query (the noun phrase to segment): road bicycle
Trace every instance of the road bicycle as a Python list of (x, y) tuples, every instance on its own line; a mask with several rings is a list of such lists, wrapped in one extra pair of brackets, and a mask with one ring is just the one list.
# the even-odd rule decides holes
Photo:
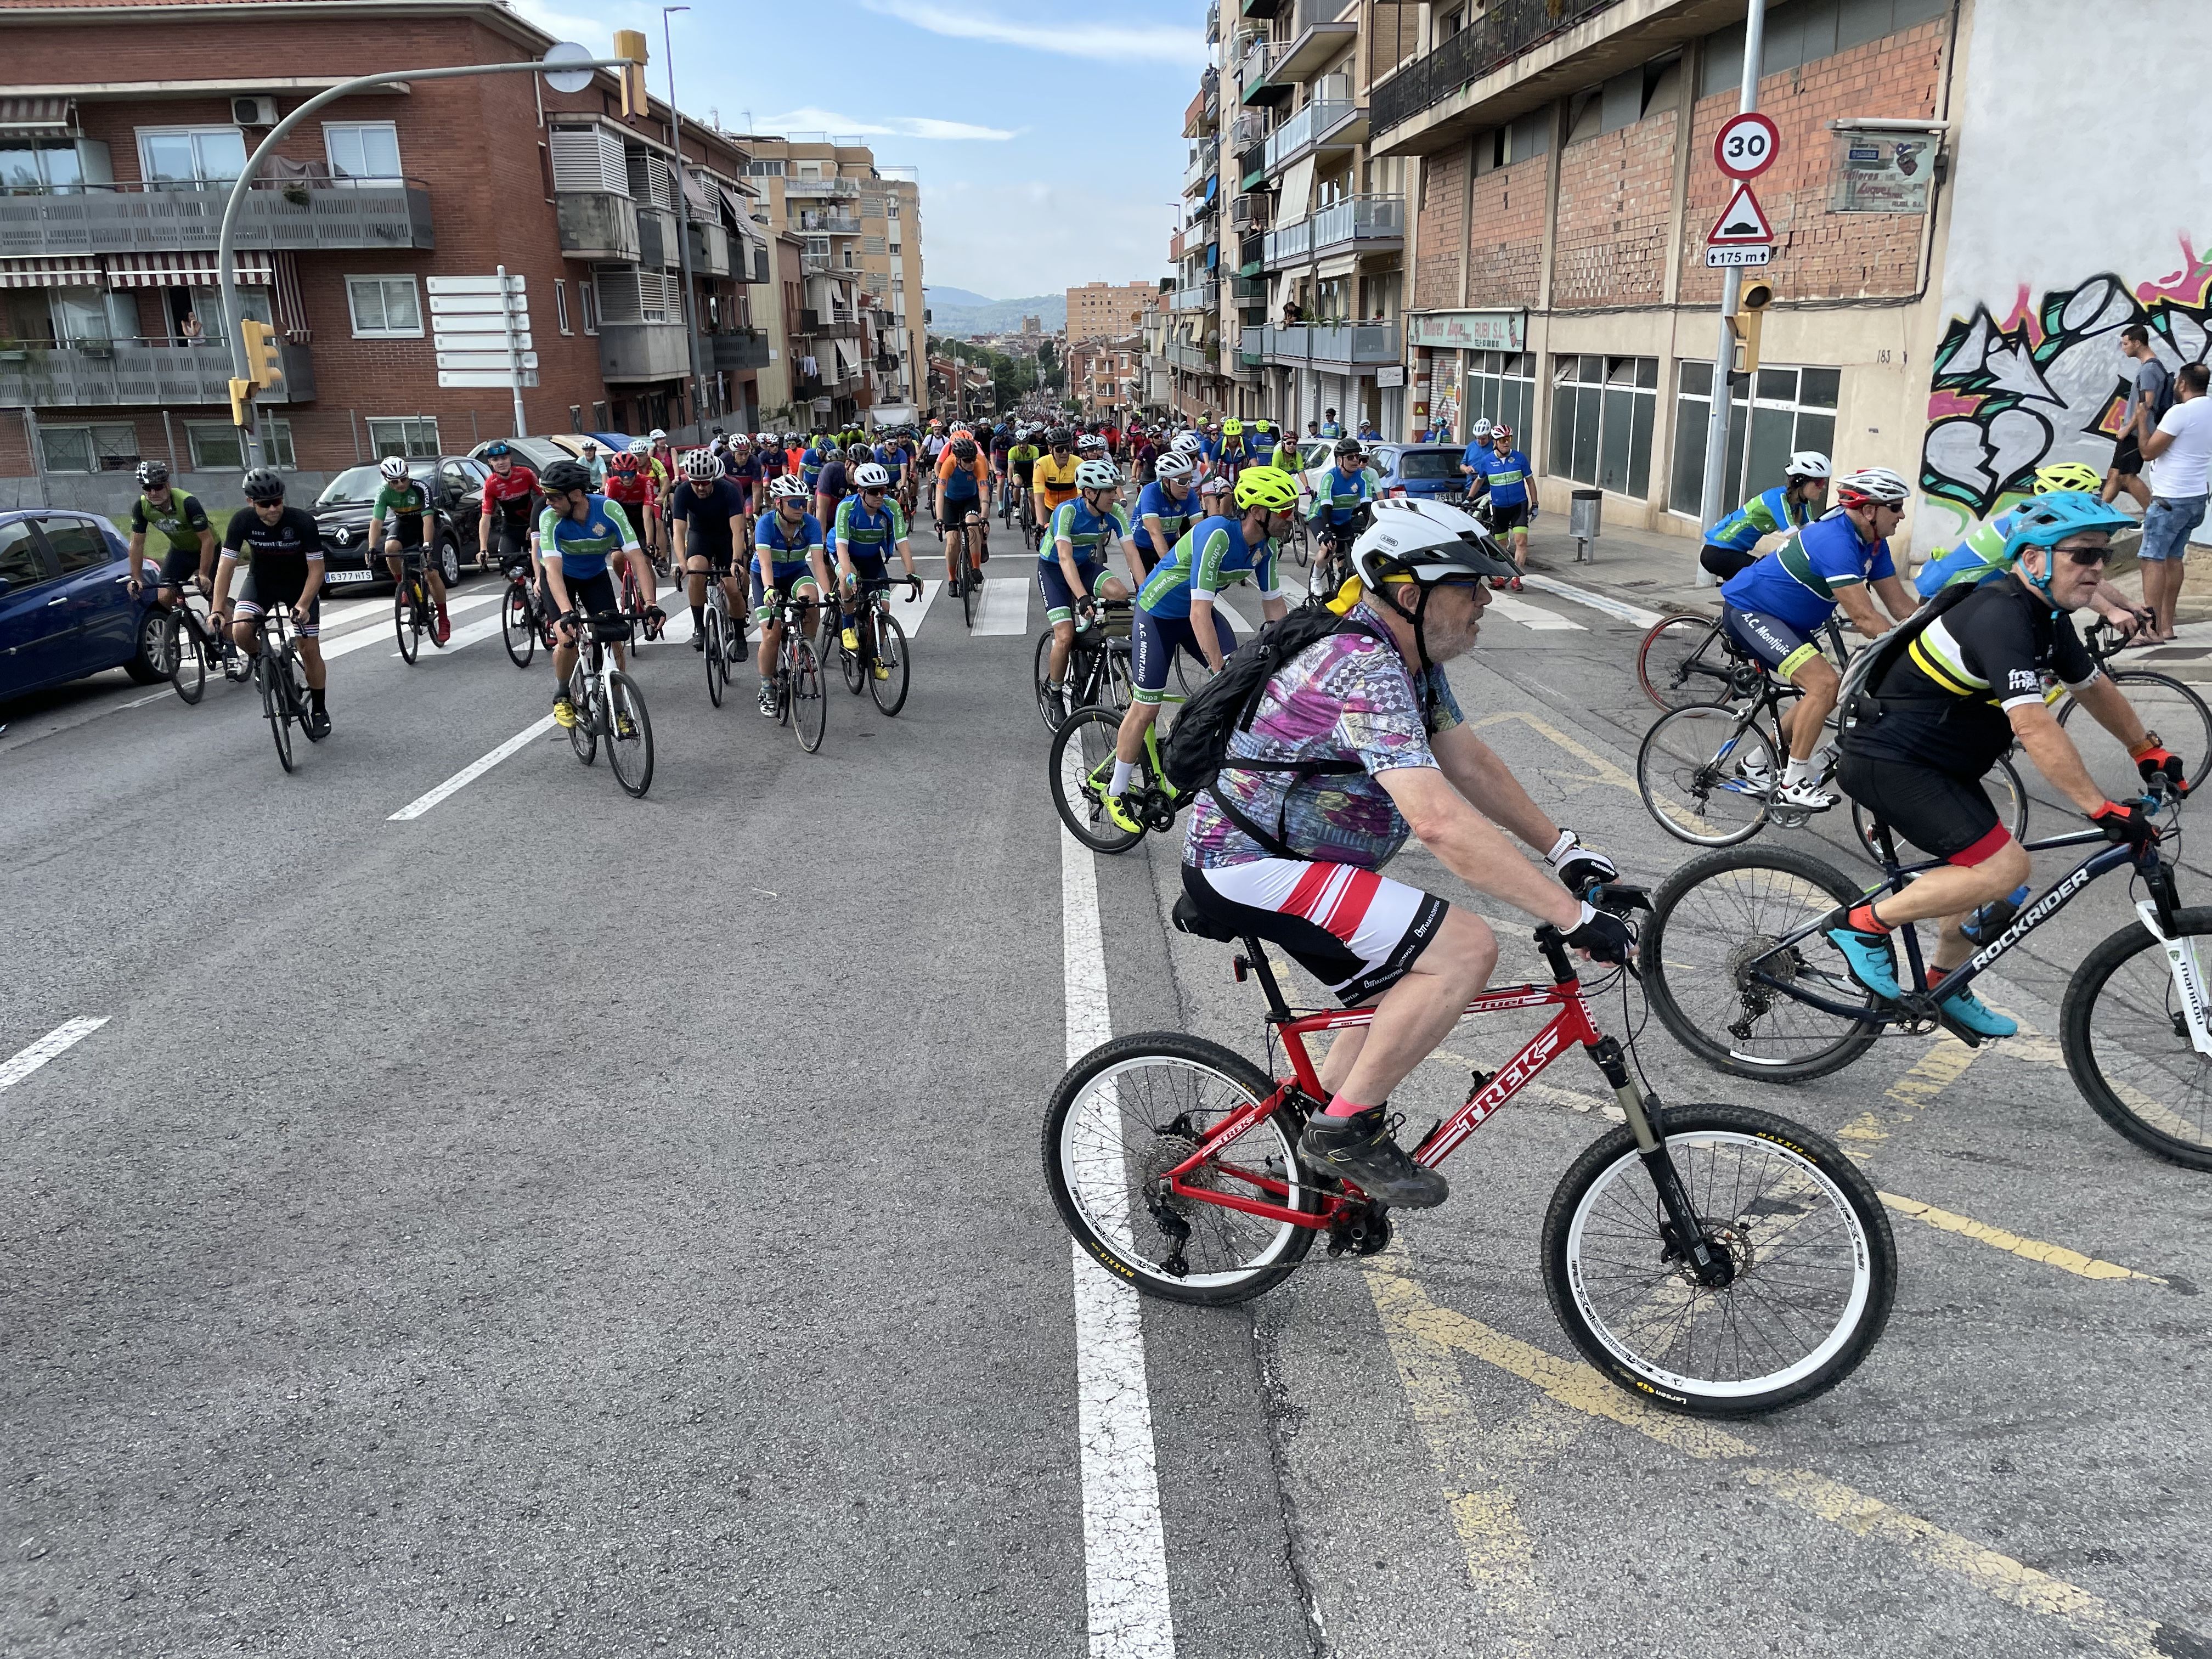
[(619, 592), (622, 616), (631, 629), (628, 639), (634, 652), (643, 641), (660, 639), (665, 617), (653, 606), (647, 605), (642, 586), (630, 560), (625, 557), (621, 562)]
[(710, 701), (714, 707), (720, 708), (731, 677), (749, 655), (743, 623), (731, 607), (723, 583), (723, 572), (713, 571), (708, 576), (702, 629), (702, 653)]
[(1352, 574), (1348, 557), (1352, 543), (1372, 522), (1372, 508), (1362, 507), (1344, 526), (1312, 528), (1309, 532), (1313, 539), (1312, 568), (1308, 584), (1310, 592), (1324, 599), (1334, 598)]
[(437, 609), (427, 583), (425, 550), (418, 547), (403, 550), (404, 573), (393, 589), (394, 622), (402, 658), (410, 665), (416, 661), (422, 640), (427, 634), (441, 650), (443, 647), (436, 636)]
[(1115, 744), (1122, 714), (1106, 707), (1077, 708), (1058, 732), (1048, 756), (1048, 777), (1057, 812), (1072, 834), (1093, 851), (1115, 854), (1135, 846), (1146, 831), (1165, 834), (1172, 830), (1177, 816), (1196, 799), (1196, 793), (1180, 790), (1167, 781), (1161, 758), (1159, 718), (1146, 728), (1143, 747), (1121, 799), (1142, 827), (1133, 833), (1121, 829), (1106, 811), (1105, 802), (1116, 763)]
[[(1590, 1001), (1618, 975), (1586, 988), (1558, 929), (1545, 925), (1534, 934), (1552, 981), (1494, 988), (1471, 1000), (1467, 1016), (1550, 1008), (1549, 1021), (1496, 1073), (1475, 1071), (1465, 1101), (1422, 1136), (1412, 1157), (1431, 1168), (1572, 1046), (1580, 1046), (1600, 1070), (1626, 1120), (1583, 1150), (1553, 1190), (1541, 1231), (1540, 1269), (1553, 1313), (1578, 1350), (1607, 1378), (1650, 1405), (1703, 1416), (1747, 1416), (1805, 1401), (1834, 1386), (1860, 1364), (1881, 1334), (1895, 1293), (1895, 1249), (1882, 1205), (1865, 1176), (1825, 1138), (1773, 1114), (1726, 1103), (1668, 1105), (1631, 1083), (1627, 1048), (1595, 1024)], [(1270, 1054), (1279, 1039), (1290, 1075), (1271, 1077), (1232, 1048), (1178, 1031), (1148, 1032), (1111, 1041), (1077, 1060), (1053, 1093), (1042, 1129), (1044, 1177), (1061, 1218), (1079, 1244), (1117, 1279), (1154, 1297), (1213, 1306), (1243, 1303), (1284, 1282), (1325, 1234), (1330, 1255), (1373, 1255), (1391, 1242), (1390, 1214), (1354, 1185), (1303, 1168), (1296, 1149), (1306, 1122), (1329, 1098), (1306, 1047), (1309, 1036), (1365, 1027), (1372, 1008), (1297, 1012), (1285, 1001), (1262, 941), (1201, 916), (1183, 897), (1173, 922), (1186, 934), (1241, 945), (1234, 976), (1256, 975), (1265, 996)], [(1593, 888), (1594, 902), (1621, 916), (1647, 903), (1640, 892)]]
[(510, 559), (502, 568), (508, 588), (501, 602), (501, 614), (503, 641), (511, 660), (520, 669), (527, 669), (540, 643), (549, 651), (554, 647), (551, 613), (538, 586), (532, 580), (529, 563)]
[(1795, 848), (1744, 848), (1692, 858), (1661, 884), (1641, 944), (1640, 963), (1652, 1010), (1679, 1042), (1708, 1066), (1732, 1074), (1790, 1083), (1825, 1077), (1853, 1063), (1882, 1035), (1923, 1036), (1941, 1026), (1972, 1048), (1987, 1040), (1943, 1014), (1940, 1000), (1965, 988), (2102, 875), (2127, 870), (2148, 896), (2134, 902), (2134, 918), (2091, 950), (2075, 969), (2059, 1005), (2059, 1042), (2070, 1075), (2092, 1107), (2116, 1131), (2154, 1154), (2194, 1169), (2212, 1170), (2212, 908), (2182, 907), (2163, 847), (2179, 841), (2178, 802), (2155, 790), (2142, 804), (2165, 823), (2142, 847), (2109, 843), (2100, 829), (2082, 830), (2025, 844), (2029, 852), (2090, 845), (2099, 848), (2023, 908), (1966, 962), (1931, 986), (1916, 929), (1902, 926), (1891, 937), (1891, 963), (1901, 944), (1909, 972), (1898, 975), (1902, 997), (1887, 1000), (1860, 986), (1826, 935), (1853, 905), (1897, 890), (1942, 860), (1900, 865), (1888, 827), (1875, 826), (1884, 877), (1869, 887)]
[[(1648, 698), (1662, 710), (1736, 700), (1753, 694), (1766, 668), (1741, 648), (1718, 616), (1679, 612), (1662, 618), (1651, 627), (1638, 647), (1638, 680)], [(1832, 615), (1814, 635), (1840, 673), (1847, 667), (1851, 654), (1838, 623)]]
[(577, 659), (568, 676), (568, 692), (576, 721), (568, 730), (573, 750), (582, 764), (592, 765), (602, 739), (606, 743), (611, 767), (620, 787), (633, 798), (641, 798), (648, 790), (653, 772), (654, 753), (651, 724), (641, 690), (632, 676), (614, 665), (612, 647), (631, 640), (635, 629), (628, 617), (618, 614), (578, 616), (574, 624), (579, 634)]
[(781, 628), (781, 638), (770, 684), (780, 722), (792, 726), (801, 748), (810, 754), (819, 750), (826, 731), (827, 696), (820, 662), (806, 631), (807, 612), (816, 602), (804, 602), (786, 592), (776, 595), (772, 625)]
[(970, 523), (939, 526), (940, 535), (952, 550), (951, 568), (957, 573), (949, 586), (963, 607), (964, 625), (972, 632), (981, 599), (982, 575), (976, 542), (980, 535), (981, 514), (974, 514)]
[(252, 661), (239, 650), (227, 629), (210, 629), (205, 613), (206, 599), (196, 586), (182, 590), (178, 599), (166, 608), (155, 640), (150, 665), (156, 674), (167, 677), (180, 699), (189, 706), (201, 702), (207, 677), (219, 672), (229, 683), (241, 683), (253, 675)]
[(296, 766), (290, 728), (296, 723), (313, 742), (320, 740), (310, 722), (308, 692), (292, 625), (290, 604), (277, 601), (261, 611), (257, 620), (258, 652), (254, 655), (252, 670), (282, 766), (289, 775)]
[[(922, 588), (919, 575), (893, 577), (888, 574), (862, 580), (860, 593), (848, 599), (857, 607), (848, 614), (836, 606), (824, 605), (823, 647), (819, 654), (825, 666), (835, 661), (848, 691), (856, 696), (866, 689), (882, 714), (895, 717), (902, 707), (908, 692), (910, 665), (903, 629), (890, 611), (889, 591), (895, 582), (907, 586), (910, 602), (919, 602)], [(872, 627), (869, 641), (870, 660), (864, 661), (860, 652), (845, 647), (842, 634), (848, 625), (856, 630)], [(886, 672), (880, 679), (873, 674), (872, 664), (882, 664)]]
[(1033, 687), (1040, 716), (1049, 730), (1058, 732), (1073, 710), (1088, 707), (1111, 709), (1117, 716), (1129, 706), (1133, 695), (1131, 626), (1133, 613), (1131, 600), (1087, 600), (1077, 617), (1077, 630), (1070, 647), (1063, 688), (1055, 693), (1048, 677), (1054, 636), (1049, 623), (1040, 632), (1034, 652)]

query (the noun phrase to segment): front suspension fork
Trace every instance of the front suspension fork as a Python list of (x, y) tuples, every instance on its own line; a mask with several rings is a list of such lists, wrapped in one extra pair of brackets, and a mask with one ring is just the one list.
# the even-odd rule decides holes
[(1620, 1042), (1607, 1035), (1588, 1048), (1614, 1093), (1638, 1149), (1638, 1156), (1654, 1185), (1665, 1220), (1662, 1231), (1672, 1253), (1686, 1260), (1700, 1285), (1714, 1289), (1728, 1285), (1734, 1275), (1734, 1263), (1728, 1252), (1709, 1240), (1668, 1151), (1664, 1138), (1664, 1109), (1656, 1095), (1645, 1095), (1632, 1083)]

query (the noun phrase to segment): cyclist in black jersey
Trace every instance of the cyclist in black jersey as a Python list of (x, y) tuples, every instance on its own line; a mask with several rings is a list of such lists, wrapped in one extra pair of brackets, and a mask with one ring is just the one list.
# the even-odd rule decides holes
[(285, 505), (283, 477), (264, 467), (246, 473), (242, 488), (250, 505), (234, 514), (225, 532), (210, 606), (210, 625), (221, 627), (228, 617), (230, 592), (237, 564), (249, 567), (236, 602), (234, 641), (251, 657), (259, 650), (258, 618), (270, 605), (283, 605), (289, 609), (310, 694), (309, 731), (318, 739), (331, 728), (325, 702), (327, 668), (319, 647), (319, 591), (324, 580), (325, 562), (317, 522), (306, 509)]

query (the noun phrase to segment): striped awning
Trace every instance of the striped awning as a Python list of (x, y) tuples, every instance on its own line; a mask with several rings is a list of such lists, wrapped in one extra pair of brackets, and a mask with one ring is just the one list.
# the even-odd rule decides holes
[(36, 137), (75, 136), (76, 130), (76, 112), (73, 100), (65, 97), (0, 97), (0, 137)]
[[(216, 256), (211, 250), (149, 254), (118, 254), (105, 256), (110, 283), (117, 289), (154, 287), (214, 287), (218, 285)], [(270, 257), (265, 252), (241, 252), (235, 256), (235, 279), (240, 285), (266, 287), (274, 282)]]
[(26, 257), (0, 258), (0, 288), (42, 288), (97, 286), (101, 279), (97, 262), (90, 257)]

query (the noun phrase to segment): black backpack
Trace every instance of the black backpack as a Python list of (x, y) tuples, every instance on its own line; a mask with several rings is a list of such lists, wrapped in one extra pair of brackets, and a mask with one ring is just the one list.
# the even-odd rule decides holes
[(1282, 838), (1261, 828), (1224, 798), (1215, 784), (1223, 769), (1261, 770), (1305, 776), (1364, 772), (1359, 761), (1246, 762), (1228, 757), (1231, 736), (1248, 728), (1271, 681), (1306, 649), (1333, 635), (1352, 632), (1390, 643), (1388, 636), (1363, 623), (1340, 617), (1319, 603), (1308, 603), (1263, 627), (1227, 659), (1222, 670), (1189, 698), (1160, 750), (1165, 781), (1180, 791), (1206, 790), (1231, 822), (1276, 858), (1298, 858)]
[(1930, 623), (1979, 590), (1980, 582), (1954, 582), (1942, 589), (1899, 624), (1874, 641), (1850, 661), (1842, 678), (1838, 697), (1844, 732), (1879, 721), (1885, 714), (1910, 708), (1924, 711), (1965, 706), (1961, 699), (1951, 696), (1911, 699), (1879, 696), (1875, 689)]

